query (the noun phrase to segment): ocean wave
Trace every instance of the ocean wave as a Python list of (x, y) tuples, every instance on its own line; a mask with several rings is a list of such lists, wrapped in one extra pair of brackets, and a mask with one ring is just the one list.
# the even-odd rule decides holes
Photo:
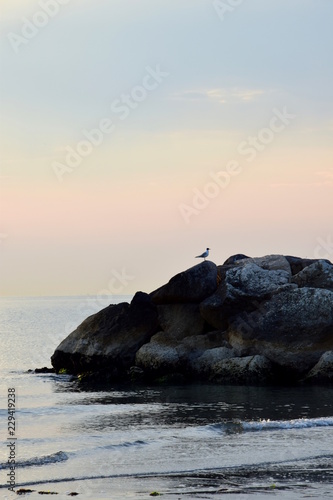
[(243, 422), (242, 426), (245, 431), (255, 431), (277, 429), (297, 429), (319, 427), (324, 427), (333, 426), (333, 417), (328, 418), (326, 417), (322, 417), (320, 418), (305, 418), (283, 421), (261, 420), (257, 422)]
[(321, 417), (319, 418), (304, 418), (288, 420), (276, 420), (264, 419), (257, 421), (237, 421), (222, 423), (218, 423), (207, 426), (207, 429), (214, 432), (223, 433), (229, 433), (252, 432), (275, 430), (304, 429), (318, 427), (329, 427), (333, 426), (333, 417)]
[[(53, 464), (58, 462), (62, 462), (68, 460), (68, 456), (64, 451), (60, 451), (52, 454), (39, 457), (33, 457), (29, 459), (22, 461), (18, 461), (15, 463), (15, 467), (20, 467), (39, 466)], [(0, 463), (0, 469), (4, 469), (8, 468), (8, 463)]]

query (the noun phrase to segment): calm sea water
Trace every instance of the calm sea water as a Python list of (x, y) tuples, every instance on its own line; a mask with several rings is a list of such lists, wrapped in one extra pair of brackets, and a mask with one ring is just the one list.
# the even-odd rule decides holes
[(37, 491), (28, 498), (40, 498), (37, 492), (43, 490), (58, 492), (57, 499), (68, 498), (68, 492), (79, 492), (81, 498), (89, 497), (94, 499), (151, 498), (149, 494), (154, 491), (162, 493), (164, 498), (218, 498), (230, 494), (231, 498), (246, 499), (280, 498), (290, 500), (305, 498), (333, 498), (333, 388), (281, 388), (225, 387), (216, 385), (129, 387), (117, 386), (81, 389), (75, 378), (64, 375), (26, 373), (30, 369), (50, 365), (50, 357), (59, 342), (86, 317), (111, 302), (116, 303), (131, 297), (114, 297), (103, 302), (89, 297), (0, 299), (0, 332), (1, 338), (0, 361), (1, 376), (0, 393), (0, 473), (1, 479), (0, 498), (17, 498), (16, 494), (7, 490), (8, 458), (9, 453), (7, 400), (8, 388), (16, 388), (15, 473), (16, 488), (23, 487)]

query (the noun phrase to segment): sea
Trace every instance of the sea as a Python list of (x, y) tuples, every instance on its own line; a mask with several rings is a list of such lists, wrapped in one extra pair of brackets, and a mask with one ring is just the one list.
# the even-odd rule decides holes
[(63, 500), (74, 496), (80, 499), (147, 499), (160, 496), (164, 499), (267, 499), (297, 500), (305, 498), (333, 499), (333, 387), (260, 387), (212, 385), (207, 383), (188, 385), (131, 385), (81, 386), (76, 377), (66, 374), (37, 374), (30, 370), (51, 365), (50, 358), (58, 344), (86, 317), (111, 303), (127, 302), (131, 297), (118, 296), (100, 298), (82, 297), (0, 298), (0, 332), (1, 338), (0, 361), (1, 378), (0, 389), (0, 499), (17, 499), (16, 490), (27, 490), (21, 498), (38, 499), (42, 493), (57, 494), (56, 499)]

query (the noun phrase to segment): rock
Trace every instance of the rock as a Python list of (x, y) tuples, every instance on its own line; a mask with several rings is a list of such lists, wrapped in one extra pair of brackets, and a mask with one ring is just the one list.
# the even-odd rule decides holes
[(137, 366), (131, 366), (129, 370), (129, 377), (132, 382), (140, 382), (144, 380), (144, 370)]
[(229, 343), (225, 341), (225, 345), (222, 347), (217, 347), (205, 350), (201, 355), (192, 361), (191, 365), (193, 372), (200, 376), (204, 376), (205, 378), (209, 379), (213, 376), (214, 372), (214, 366), (219, 362), (226, 359), (233, 358), (238, 355), (235, 349), (232, 349)]
[(151, 301), (148, 295), (138, 291), (130, 304), (124, 303), (109, 306), (97, 313), (89, 317), (59, 345), (51, 359), (52, 365), (56, 370), (65, 369), (70, 373), (75, 374), (88, 371), (99, 371), (103, 369), (110, 372), (114, 372), (115, 376), (127, 370), (134, 362), (135, 354), (142, 345), (149, 341), (152, 335), (158, 331), (158, 323), (156, 306)]
[[(189, 304), (182, 303), (178, 304), (167, 304), (157, 306), (159, 326), (163, 329), (151, 338), (150, 342), (142, 346), (136, 354), (136, 366), (137, 366), (157, 376), (163, 375), (169, 371), (174, 372), (180, 372), (185, 368), (186, 360), (189, 356), (191, 351), (203, 350), (203, 345), (207, 346), (209, 343), (204, 333), (207, 326), (204, 319), (201, 317), (198, 304)], [(188, 342), (185, 341), (186, 337), (190, 339)]]
[(215, 264), (209, 261), (205, 261), (175, 276), (165, 285), (156, 290), (150, 294), (151, 299), (153, 303), (158, 304), (183, 303), (198, 303), (213, 293), (217, 287), (217, 268)]
[(244, 264), (253, 263), (266, 270), (282, 270), (286, 271), (291, 275), (291, 268), (288, 259), (284, 256), (279, 254), (275, 254), (269, 255), (263, 257), (259, 257), (251, 258), (253, 257), (248, 257), (242, 254), (238, 254), (229, 258), (224, 262), (223, 266), (217, 266), (222, 269), (225, 266), (233, 267), (238, 266), (243, 266)]
[(321, 357), (317, 363), (309, 372), (306, 376), (304, 380), (306, 382), (319, 383), (326, 382), (333, 382), (333, 351), (326, 351)]
[(198, 370), (195, 369), (196, 361), (206, 350), (212, 350), (212, 348), (223, 346), (230, 346), (225, 339), (225, 332), (210, 332), (205, 335), (189, 336), (181, 340), (179, 340), (164, 332), (159, 332), (151, 338), (151, 341), (141, 347), (136, 356), (136, 365), (151, 375), (158, 376), (168, 373), (182, 373), (188, 376), (189, 372), (198, 373)]
[(291, 256), (273, 255), (253, 258), (238, 254), (231, 257), (222, 265), (216, 266), (213, 262), (205, 261), (175, 276), (166, 284), (148, 295), (138, 291), (131, 303), (112, 305), (89, 317), (59, 345), (52, 357), (52, 365), (58, 373), (80, 374), (79, 384), (112, 383), (117, 380), (140, 381), (169, 380), (209, 380), (220, 383), (236, 383), (240, 384), (314, 382), (331, 383), (333, 342), (333, 266), (329, 261), (317, 259), (303, 259)]
[(169, 372), (177, 372), (182, 369), (184, 354), (181, 344), (176, 340), (171, 338), (163, 332), (160, 332), (152, 337), (151, 341), (140, 348), (136, 354), (135, 365), (149, 373), (154, 373), (155, 376), (159, 376)]
[(55, 373), (55, 369), (53, 368), (44, 367), (42, 368), (36, 368), (34, 371), (34, 373), (38, 374), (41, 373), (45, 374), (46, 373)]
[(181, 304), (169, 304), (157, 306), (158, 314), (158, 319), (161, 329), (169, 334), (172, 338), (181, 339), (187, 336), (193, 336), (202, 334), (207, 330), (207, 326), (205, 320), (200, 314), (199, 305), (197, 304)]
[(259, 299), (273, 292), (283, 285), (289, 283), (290, 277), (289, 272), (282, 270), (266, 270), (252, 262), (246, 262), (243, 266), (234, 268), (227, 271), (225, 280), (226, 294), (226, 298), (233, 301), (245, 298), (250, 299), (254, 298)]
[(282, 270), (287, 272), (291, 277), (291, 268), (289, 263), (285, 256), (276, 254), (265, 256), (263, 257), (249, 258), (245, 260), (239, 260), (236, 265), (242, 265), (251, 263), (255, 264), (261, 268), (265, 270), (271, 271), (275, 271)]
[[(305, 268), (318, 261), (318, 259), (314, 259), (302, 258), (291, 256), (285, 256), (285, 257), (289, 263), (291, 268), (292, 274), (293, 275), (297, 274)], [(327, 263), (331, 263), (327, 260), (326, 261)]]
[(325, 351), (333, 348), (333, 292), (327, 290), (310, 288), (299, 288), (286, 290), (274, 295), (269, 299), (259, 304), (257, 310), (249, 312), (242, 312), (233, 318), (228, 331), (230, 344), (235, 348), (248, 349), (254, 354), (261, 354), (281, 366), (287, 368), (293, 373), (303, 373), (314, 365)]
[(230, 257), (225, 261), (223, 265), (233, 265), (238, 261), (246, 259), (247, 259), (251, 258), (243, 254), (237, 254)]
[(289, 282), (290, 274), (284, 270), (266, 270), (260, 267), (256, 263), (246, 261), (242, 266), (237, 266), (233, 267), (227, 271), (224, 281), (220, 284), (216, 293), (202, 302), (200, 305), (200, 312), (203, 318), (213, 327), (223, 329), (227, 327), (229, 318), (241, 310), (245, 310), (253, 307), (253, 303), (263, 299), (278, 290)]
[(213, 295), (203, 301), (200, 305), (200, 313), (207, 323), (212, 327), (216, 329), (227, 330), (229, 323), (229, 316), (228, 311), (223, 308), (223, 306), (225, 299), (225, 289), (220, 285), (217, 292)]
[(211, 371), (210, 380), (217, 383), (230, 384), (259, 384), (272, 382), (274, 380), (275, 372), (273, 364), (264, 356), (256, 355), (252, 356), (228, 358), (217, 362), (212, 366)]
[(192, 359), (199, 357), (204, 351), (212, 349), (216, 347), (226, 346), (230, 348), (231, 347), (227, 341), (227, 333), (224, 331), (212, 331), (204, 335), (190, 336), (187, 337), (182, 340), (182, 344), (186, 350), (188, 354)]
[(320, 288), (327, 289), (333, 291), (333, 265), (325, 260), (319, 260), (306, 267), (292, 278), (292, 282), (297, 284), (300, 287), (307, 287)]

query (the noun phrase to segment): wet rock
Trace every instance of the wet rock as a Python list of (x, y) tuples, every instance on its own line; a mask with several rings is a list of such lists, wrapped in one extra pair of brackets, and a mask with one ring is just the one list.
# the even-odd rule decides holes
[(230, 344), (225, 340), (224, 345), (225, 346), (217, 347), (205, 350), (201, 355), (192, 361), (191, 365), (193, 372), (208, 379), (211, 379), (214, 373), (214, 368), (216, 364), (226, 359), (234, 358), (238, 353), (235, 349), (231, 348)]
[(216, 362), (211, 369), (210, 380), (214, 382), (226, 384), (253, 384), (273, 382), (275, 374), (274, 366), (266, 357), (258, 355), (253, 356), (229, 358)]
[(43, 374), (46, 373), (55, 373), (55, 369), (53, 368), (44, 367), (42, 368), (36, 368), (34, 371), (34, 373), (38, 374), (43, 373)]
[(138, 351), (136, 355), (135, 364), (146, 372), (155, 373), (155, 375), (165, 374), (169, 372), (178, 371), (182, 368), (183, 359), (185, 354), (180, 343), (163, 332), (160, 332), (153, 336), (150, 342), (142, 346)]
[(142, 369), (147, 373), (158, 375), (176, 372), (182, 373), (187, 375), (190, 373), (198, 374), (200, 371), (195, 368), (197, 359), (206, 351), (221, 346), (231, 346), (227, 343), (225, 332), (216, 331), (218, 332), (210, 332), (204, 335), (189, 336), (181, 340), (175, 338), (171, 335), (164, 332), (160, 332), (153, 336), (150, 342), (141, 347), (136, 356), (136, 365)]

